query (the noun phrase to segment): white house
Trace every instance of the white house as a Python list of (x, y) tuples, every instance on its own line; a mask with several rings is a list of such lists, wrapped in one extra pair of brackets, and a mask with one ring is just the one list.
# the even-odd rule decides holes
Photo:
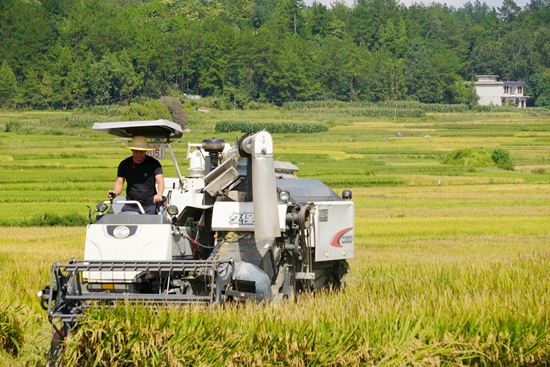
[(479, 97), (479, 105), (488, 105), (501, 106), (509, 102), (513, 102), (518, 108), (525, 108), (529, 97), (524, 95), (525, 82), (511, 81), (498, 81), (498, 75), (477, 75), (475, 85), (476, 92)]

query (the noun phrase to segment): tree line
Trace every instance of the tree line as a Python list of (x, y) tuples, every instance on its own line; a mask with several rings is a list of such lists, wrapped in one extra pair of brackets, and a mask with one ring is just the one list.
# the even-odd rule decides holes
[(408, 100), (426, 103), (477, 104), (477, 97), (471, 83), (477, 74), (496, 74), (504, 80), (526, 81), (526, 92), (537, 106), (550, 106), (550, 0), (532, 0), (522, 9), (512, 0), (503, 0), (502, 6), (494, 8), (477, 0), (458, 8), (438, 4), (405, 6), (396, 0), (358, 0), (350, 7), (337, 0), (329, 7), (316, 2), (309, 6), (297, 0), (1, 0), (0, 9), (0, 106), (30, 108), (71, 108), (99, 104), (126, 103), (137, 98), (157, 98), (164, 95), (179, 96), (186, 94), (219, 97), (242, 109), (251, 101), (281, 103), (285, 101), (323, 99), (373, 102), (395, 100)]

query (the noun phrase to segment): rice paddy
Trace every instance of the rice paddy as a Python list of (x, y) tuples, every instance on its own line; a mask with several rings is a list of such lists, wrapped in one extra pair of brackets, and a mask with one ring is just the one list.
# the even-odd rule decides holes
[[(150, 366), (462, 366), (547, 366), (550, 358), (550, 138), (547, 127), (548, 117), (508, 112), (500, 114), (433, 114), (421, 119), (375, 121), (311, 114), (309, 122), (339, 121), (328, 132), (302, 135), (274, 134), (275, 155), (300, 167), (299, 176), (324, 180), (337, 192), (351, 188), (356, 207), (355, 252), (345, 292), (302, 296), (297, 303), (224, 307), (207, 311), (190, 308), (153, 310), (122, 305), (112, 312), (94, 311), (68, 341), (64, 358), (65, 365)], [(27, 219), (49, 213), (87, 216), (87, 205), (94, 206), (112, 186), (118, 162), (127, 155), (119, 140), (92, 134), (83, 129), (76, 135), (22, 135), (0, 132), (0, 232), (0, 351), (0, 365), (19, 366), (44, 365), (52, 331), (35, 295), (48, 281), (52, 261), (83, 255), (85, 227), (21, 227)], [(506, 172), (495, 167), (452, 166), (442, 164), (442, 158), (451, 150), (469, 147), (506, 148), (515, 160), (515, 170)], [(229, 118), (218, 111), (216, 117), (200, 116), (208, 126), (186, 135), (174, 149), (182, 165), (188, 141), (197, 142), (212, 135), (211, 120)], [(261, 120), (263, 112), (241, 112), (240, 120)], [(19, 122), (39, 118), (38, 114), (19, 114)], [(169, 177), (175, 174), (168, 160), (162, 161)], [(0, 114), (0, 130), (10, 116)], [(279, 110), (264, 120), (277, 121)], [(236, 134), (220, 136), (232, 142)], [(294, 121), (305, 114), (286, 117)]]

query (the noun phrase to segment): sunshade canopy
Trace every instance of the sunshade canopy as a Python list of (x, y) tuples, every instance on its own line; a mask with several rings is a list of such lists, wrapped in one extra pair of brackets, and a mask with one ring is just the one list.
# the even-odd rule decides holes
[(130, 138), (136, 135), (144, 136), (148, 138), (165, 138), (163, 139), (180, 138), (183, 136), (183, 131), (180, 125), (167, 120), (155, 120), (153, 121), (134, 121), (116, 122), (96, 123), (92, 126), (92, 130), (104, 132), (119, 137)]

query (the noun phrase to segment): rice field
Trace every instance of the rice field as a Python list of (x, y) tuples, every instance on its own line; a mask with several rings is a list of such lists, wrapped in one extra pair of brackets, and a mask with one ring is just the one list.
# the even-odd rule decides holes
[[(98, 311), (90, 315), (68, 342), (64, 359), (65, 365), (154, 366), (545, 366), (550, 359), (550, 142), (547, 118), (509, 112), (501, 114), (435, 114), (411, 121), (365, 121), (358, 118), (340, 121), (325, 115), (309, 117), (316, 122), (341, 121), (324, 133), (298, 135), (274, 134), (275, 153), (282, 160), (290, 160), (300, 168), (299, 176), (324, 180), (336, 191), (352, 189), (356, 209), (356, 252), (344, 292), (301, 296), (298, 302), (275, 305), (243, 305), (203, 311), (191, 308), (150, 310), (122, 305), (112, 312)], [(48, 213), (88, 216), (86, 205), (94, 206), (112, 186), (118, 162), (127, 155), (118, 139), (81, 132), (76, 135), (19, 135), (0, 131), (0, 277), (0, 366), (45, 366), (51, 330), (36, 294), (49, 280), (49, 267), (54, 260), (83, 256), (85, 227), (22, 227), (25, 220)], [(448, 166), (440, 162), (450, 150), (467, 147), (506, 148), (517, 162), (514, 172), (490, 167)], [(188, 140), (197, 142), (213, 134), (209, 127), (187, 134), (175, 148), (178, 159), (183, 163)], [(238, 120), (261, 119), (263, 111), (253, 116), (237, 116)], [(162, 161), (168, 176), (175, 174), (168, 160)], [(201, 117), (207, 126), (222, 114), (215, 111), (216, 117)], [(293, 112), (283, 112), (265, 119), (271, 121)], [(9, 117), (0, 113), (0, 130)], [(19, 120), (36, 118), (36, 114), (22, 115)], [(218, 136), (233, 142), (234, 135)], [(285, 118), (297, 121), (296, 114)]]

